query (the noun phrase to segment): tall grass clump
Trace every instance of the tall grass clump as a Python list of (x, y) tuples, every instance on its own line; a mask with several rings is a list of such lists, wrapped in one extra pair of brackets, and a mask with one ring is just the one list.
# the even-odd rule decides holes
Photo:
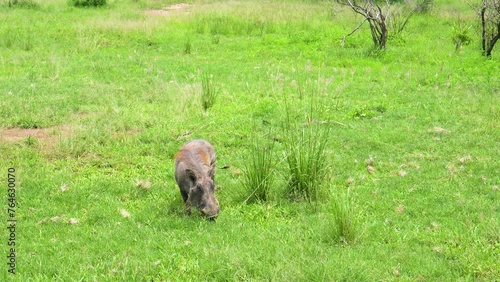
[(188, 55), (191, 54), (192, 46), (191, 39), (188, 37), (184, 45), (184, 54)]
[(354, 209), (352, 204), (352, 200), (350, 196), (349, 190), (345, 193), (338, 193), (335, 198), (332, 199), (328, 210), (328, 231), (327, 238), (336, 243), (348, 244), (353, 243), (359, 238), (358, 233), (358, 229), (359, 223), (357, 214)]
[(288, 138), (286, 146), (286, 159), (288, 166), (288, 192), (289, 196), (296, 199), (300, 198), (304, 198), (309, 201), (316, 201), (319, 197), (322, 185), (327, 172), (326, 149), (328, 131), (316, 124), (309, 124), (307, 127), (300, 129), (298, 133), (289, 128), (288, 131)]
[(68, 1), (69, 5), (76, 7), (100, 7), (106, 5), (106, 0), (70, 0)]
[(274, 29), (273, 23), (263, 21), (259, 19), (251, 19), (235, 15), (219, 14), (207, 14), (209, 15), (200, 16), (197, 20), (194, 27), (196, 32), (201, 34), (208, 33), (215, 37), (217, 35), (222, 36), (230, 36), (253, 35), (263, 35), (266, 31), (270, 31)]
[(296, 124), (292, 122), (290, 110), (286, 102), (286, 112), (285, 134), (286, 138), (285, 153), (286, 161), (288, 165), (288, 187), (287, 192), (290, 197), (296, 199), (304, 198), (308, 201), (315, 201), (319, 198), (323, 183), (328, 171), (327, 154), (326, 154), (329, 135), (329, 131), (328, 124), (323, 124), (314, 118), (317, 114), (318, 110), (314, 103), (314, 92), (310, 93), (310, 104), (311, 103), (309, 115), (305, 124)]
[(213, 83), (213, 75), (207, 75), (202, 73), (202, 78), (201, 80), (202, 86), (201, 101), (202, 107), (205, 112), (213, 106), (215, 102), (217, 94), (217, 90), (215, 87)]
[(268, 143), (263, 145), (255, 139), (249, 151), (249, 156), (246, 163), (245, 161), (243, 185), (248, 193), (248, 196), (244, 202), (255, 202), (268, 200), (271, 193), (272, 186), (274, 181), (274, 169), (275, 165), (273, 149), (274, 149), (274, 142)]

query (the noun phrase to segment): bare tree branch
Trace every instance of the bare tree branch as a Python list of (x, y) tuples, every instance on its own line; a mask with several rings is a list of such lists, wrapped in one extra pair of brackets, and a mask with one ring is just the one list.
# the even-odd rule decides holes
[[(367, 21), (368, 21), (374, 44), (380, 49), (384, 49), (388, 38), (389, 29), (388, 24), (393, 16), (391, 6), (389, 0), (384, 1), (385, 4), (380, 4), (376, 1), (372, 0), (335, 0), (335, 2), (341, 5), (349, 7), (356, 13), (364, 17), (364, 19), (353, 31), (341, 38), (342, 47), (346, 37), (351, 35), (358, 30)], [(410, 17), (421, 7), (418, 4), (417, 7), (411, 11), (402, 24), (397, 27), (400, 27), (396, 30), (396, 34), (402, 31), (408, 22)], [(421, 5), (428, 0), (418, 0), (421, 1)]]
[(355, 33), (367, 20), (368, 19), (364, 19), (355, 29), (348, 34), (346, 35), (341, 38), (341, 46), (344, 47), (345, 45), (345, 38)]

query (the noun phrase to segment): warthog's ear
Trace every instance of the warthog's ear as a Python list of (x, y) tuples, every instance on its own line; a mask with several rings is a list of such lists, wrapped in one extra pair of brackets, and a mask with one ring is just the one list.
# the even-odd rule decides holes
[(196, 179), (197, 179), (196, 175), (193, 170), (189, 169), (187, 169), (185, 170), (186, 174), (190, 180), (194, 183), (196, 183)]

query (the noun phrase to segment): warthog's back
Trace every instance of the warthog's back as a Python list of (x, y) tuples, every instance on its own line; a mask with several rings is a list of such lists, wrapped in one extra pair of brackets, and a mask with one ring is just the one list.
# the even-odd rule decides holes
[(179, 183), (178, 178), (186, 169), (190, 169), (200, 176), (205, 175), (209, 175), (212, 179), (214, 173), (216, 158), (215, 150), (211, 144), (204, 140), (193, 140), (183, 146), (177, 154), (175, 163), (176, 175), (176, 179)]

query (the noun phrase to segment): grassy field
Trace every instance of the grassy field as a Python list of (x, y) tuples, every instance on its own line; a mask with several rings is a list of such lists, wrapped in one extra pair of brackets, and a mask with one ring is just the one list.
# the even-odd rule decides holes
[[(389, 41), (384, 53), (373, 49), (368, 25), (347, 38), (342, 48), (339, 39), (357, 26), (362, 19), (341, 7), (310, 0), (193, 1), (168, 9), (164, 8), (179, 2), (166, 0), (110, 1), (104, 8), (73, 8), (64, 0), (35, 1), (9, 8), (6, 1), (0, 1), (0, 166), (2, 193), (2, 244), (1, 281), (270, 281), (500, 281), (499, 123), (500, 53), (498, 45), (490, 60), (481, 56), (479, 22), (467, 1), (438, 0), (430, 12), (413, 16), (403, 33)], [(217, 221), (211, 223), (197, 214), (187, 217), (173, 174), (173, 157), (182, 144), (197, 137), (210, 141), (217, 151), (216, 194), (222, 207)], [(321, 156), (322, 163), (305, 177), (313, 191), (310, 197), (290, 192), (290, 155), (303, 153)], [(9, 274), (9, 247), (7, 173), (13, 167), (16, 187), (15, 275)], [(456, 51), (453, 38), (458, 26), (473, 39)], [(254, 190), (255, 179), (266, 179), (265, 192)], [(314, 167), (310, 159), (303, 169)]]

